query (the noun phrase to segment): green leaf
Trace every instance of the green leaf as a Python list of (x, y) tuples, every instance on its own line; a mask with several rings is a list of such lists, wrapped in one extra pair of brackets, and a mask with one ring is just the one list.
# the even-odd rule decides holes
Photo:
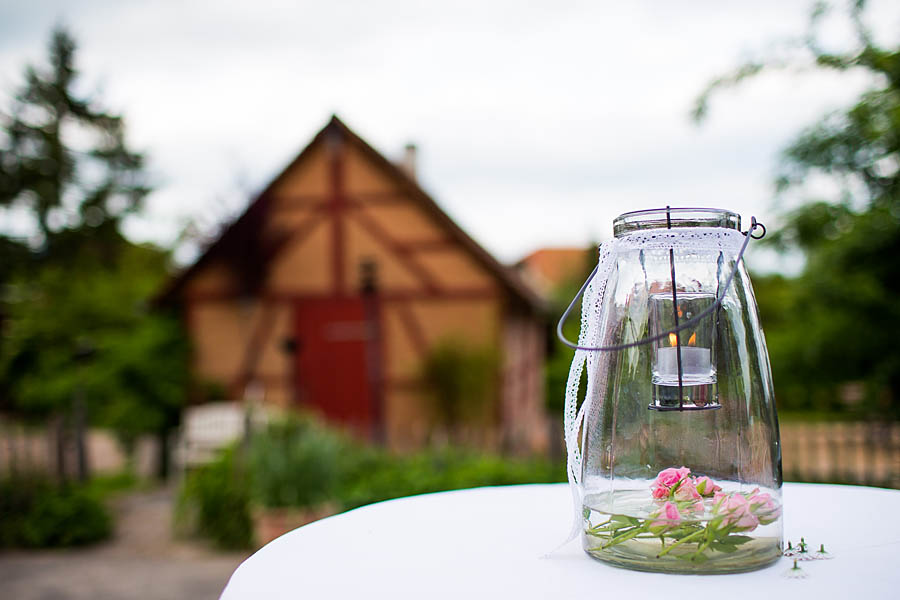
[(641, 524), (641, 520), (623, 515), (613, 515), (610, 520), (614, 522), (621, 523), (625, 526), (632, 526)]
[(725, 537), (722, 541), (725, 543), (733, 545), (738, 545), (746, 543), (751, 541), (755, 538), (749, 536), (741, 535), (732, 535)]
[(700, 554), (688, 555), (691, 561), (697, 563), (702, 563), (706, 562), (709, 558), (705, 553), (698, 553)]
[(735, 545), (718, 542), (710, 542), (710, 548), (716, 551), (727, 553), (732, 553), (737, 551), (737, 547)]

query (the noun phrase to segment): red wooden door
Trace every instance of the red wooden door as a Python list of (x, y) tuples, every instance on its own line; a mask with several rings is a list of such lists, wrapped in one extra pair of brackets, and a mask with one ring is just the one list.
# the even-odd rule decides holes
[(361, 432), (367, 432), (372, 420), (372, 392), (367, 375), (366, 348), (372, 329), (366, 318), (363, 301), (359, 298), (340, 299), (312, 299), (299, 301), (296, 308), (295, 328), (297, 344), (297, 389), (300, 402), (323, 414), (329, 420), (345, 424)]

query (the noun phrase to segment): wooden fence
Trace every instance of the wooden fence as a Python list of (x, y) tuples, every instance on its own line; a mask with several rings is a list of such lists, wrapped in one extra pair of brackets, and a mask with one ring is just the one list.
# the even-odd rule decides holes
[[(783, 471), (785, 481), (858, 484), (900, 489), (900, 423), (816, 423), (791, 421), (781, 424)], [(49, 470), (51, 463), (52, 445), (44, 430), (24, 428), (0, 419), (0, 478), (14, 468), (22, 470)], [(92, 466), (95, 472), (114, 472), (124, 467), (125, 460), (111, 436), (107, 432), (90, 431), (88, 442)], [(137, 464), (139, 473), (152, 473), (151, 462), (156, 453), (154, 449), (141, 444), (138, 449)], [(234, 427), (230, 426), (227, 431), (233, 433)], [(179, 447), (181, 454), (187, 449)], [(559, 459), (564, 459), (560, 450)]]
[(781, 424), (783, 471), (785, 481), (841, 483), (895, 488), (900, 489), (900, 423), (882, 422), (830, 423), (788, 422)]

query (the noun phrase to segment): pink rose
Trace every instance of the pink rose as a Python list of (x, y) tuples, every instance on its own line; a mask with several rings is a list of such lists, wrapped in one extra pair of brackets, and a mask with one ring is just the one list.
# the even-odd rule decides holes
[(726, 503), (726, 509), (731, 512), (745, 512), (749, 511), (749, 502), (743, 494), (735, 493), (730, 495)]
[(759, 506), (762, 506), (768, 504), (774, 505), (770, 494), (766, 493), (760, 493), (758, 488), (751, 492), (748, 497), (748, 501), (754, 509)]
[(681, 482), (674, 495), (675, 500), (680, 501), (697, 501), (702, 499), (701, 495), (694, 485), (693, 481), (688, 477)]
[(722, 490), (722, 488), (714, 483), (708, 476), (703, 476), (694, 479), (693, 482), (695, 487), (700, 495), (705, 497), (709, 497)]
[(657, 477), (656, 480), (657, 485), (668, 487), (672, 486), (679, 481), (680, 477), (676, 468), (669, 468), (660, 472)]
[(751, 511), (755, 514), (758, 519), (760, 524), (765, 525), (772, 523), (781, 515), (781, 508), (774, 501), (769, 493), (755, 493), (749, 497), (748, 501)]
[(697, 513), (701, 513), (705, 511), (705, 506), (702, 499), (688, 505), (687, 509), (691, 510)]
[(676, 505), (672, 502), (668, 502), (658, 511), (659, 515), (671, 521), (676, 521), (680, 520), (681, 516)]
[(690, 469), (683, 467), (679, 469), (673, 468), (668, 468), (660, 472), (657, 477), (655, 483), (669, 488), (673, 486), (683, 479), (688, 477), (690, 473)]
[(670, 488), (662, 485), (656, 484), (652, 489), (652, 494), (653, 498), (658, 500), (666, 498), (669, 496)]
[(729, 495), (721, 493), (716, 493), (713, 511), (716, 515), (724, 515), (722, 525), (733, 527), (734, 531), (751, 531), (757, 527), (760, 521), (751, 509), (751, 506), (748, 500), (743, 494), (737, 493)]
[(759, 518), (751, 512), (744, 512), (734, 523), (734, 531), (753, 531), (759, 524)]
[(719, 491), (714, 493), (712, 511), (714, 514), (718, 514), (721, 506), (729, 497), (729, 495), (722, 492), (723, 491)]
[(676, 505), (672, 502), (666, 502), (663, 506), (649, 516), (656, 518), (650, 525), (650, 531), (657, 535), (667, 530), (676, 527), (682, 518)]
[(734, 517), (736, 519), (734, 522), (735, 531), (752, 531), (759, 525), (759, 521), (758, 517), (748, 510), (738, 513), (736, 513)]

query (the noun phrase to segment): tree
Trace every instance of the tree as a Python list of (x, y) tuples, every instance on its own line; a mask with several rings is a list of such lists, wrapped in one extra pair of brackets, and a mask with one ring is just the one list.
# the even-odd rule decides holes
[(868, 387), (869, 409), (882, 412), (888, 399), (895, 414), (900, 411), (900, 304), (896, 300), (900, 291), (900, 185), (900, 45), (888, 48), (878, 46), (864, 22), (865, 2), (857, 0), (846, 13), (857, 36), (853, 47), (841, 52), (825, 51), (819, 39), (819, 25), (831, 8), (820, 2), (813, 10), (809, 31), (793, 58), (747, 63), (728, 75), (714, 80), (699, 98), (693, 115), (700, 121), (706, 113), (711, 95), (768, 69), (798, 66), (842, 71), (861, 70), (871, 75), (872, 86), (849, 108), (826, 115), (800, 133), (783, 152), (775, 192), (806, 191), (803, 185), (813, 174), (833, 181), (833, 196), (808, 196), (805, 203), (783, 215), (784, 226), (770, 235), (768, 242), (783, 250), (791, 248), (802, 251), (806, 259), (805, 268), (795, 282), (776, 277), (761, 282), (761, 311), (770, 341), (776, 383), (790, 395), (779, 392), (780, 399), (810, 406), (817, 400), (834, 401), (835, 394), (821, 394), (847, 381), (864, 381)]
[[(156, 434), (164, 444), (169, 433), (178, 423), (188, 378), (188, 347), (178, 321), (169, 315), (147, 312), (146, 299), (157, 289), (166, 273), (167, 254), (149, 247), (129, 246), (116, 258), (113, 268), (73, 270), (50, 264), (9, 283), (6, 306), (7, 319), (0, 354), (0, 378), (13, 402), (4, 408), (25, 419), (42, 421), (49, 416), (77, 418), (76, 401), (83, 397), (85, 415), (93, 423), (112, 428), (128, 451), (142, 433)], [(89, 360), (77, 360), (87, 344), (93, 351)], [(161, 469), (167, 468), (167, 455), (162, 455)]]
[(88, 246), (98, 247), (97, 256), (105, 256), (109, 245), (122, 241), (118, 231), (119, 222), (127, 213), (137, 210), (150, 189), (145, 180), (143, 156), (129, 149), (125, 142), (124, 118), (101, 108), (95, 99), (78, 95), (75, 90), (78, 74), (75, 64), (75, 42), (64, 29), (58, 28), (52, 34), (49, 46), (49, 65), (43, 68), (26, 67), (24, 86), (15, 94), (9, 114), (0, 113), (0, 206), (24, 207), (32, 214), (36, 231), (35, 244), (57, 259), (69, 256), (73, 247), (83, 251)]
[(148, 310), (147, 302), (167, 274), (168, 252), (131, 243), (118, 231), (123, 216), (139, 209), (150, 188), (145, 184), (144, 157), (126, 147), (124, 118), (101, 108), (96, 100), (76, 94), (75, 43), (63, 28), (52, 33), (48, 68), (26, 68), (24, 86), (15, 94), (9, 113), (0, 113), (0, 206), (24, 208), (32, 217), (37, 235), (28, 246), (10, 237), (0, 237), (0, 281), (4, 292), (0, 300), (0, 407), (25, 419), (54, 422), (57, 433), (57, 467), (61, 480), (67, 477), (63, 443), (74, 425), (81, 475), (87, 472), (82, 434), (87, 421), (114, 429), (127, 450), (133, 447), (136, 437), (147, 432), (159, 436), (161, 444), (161, 475), (167, 470), (166, 437), (178, 423), (187, 384), (187, 344), (179, 322), (171, 316)]

